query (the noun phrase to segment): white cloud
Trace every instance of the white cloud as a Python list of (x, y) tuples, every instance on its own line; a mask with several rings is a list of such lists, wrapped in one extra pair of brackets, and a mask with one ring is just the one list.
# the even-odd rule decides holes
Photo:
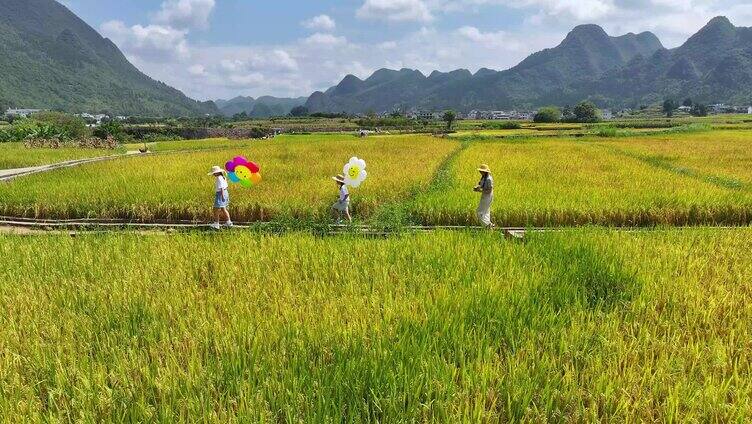
[(193, 65), (188, 68), (188, 72), (193, 76), (207, 76), (206, 68), (202, 65), (198, 64), (194, 65)]
[(161, 5), (161, 9), (152, 16), (154, 22), (166, 25), (175, 28), (187, 29), (190, 28), (200, 28), (204, 29), (208, 28), (210, 16), (215, 6), (215, 0), (165, 0)]
[(481, 47), (490, 48), (503, 48), (517, 51), (524, 50), (524, 44), (511, 37), (504, 31), (494, 32), (481, 32), (478, 28), (471, 26), (465, 26), (458, 29), (457, 32), (461, 37), (470, 41)]
[[(226, 98), (241, 95), (301, 96), (334, 85), (348, 72), (365, 79), (378, 68), (415, 68), (427, 75), (434, 70), (448, 71), (464, 68), (474, 71), (480, 68), (506, 69), (517, 64), (530, 53), (557, 45), (576, 24), (593, 23), (601, 25), (612, 35), (652, 30), (669, 46), (677, 46), (715, 15), (727, 15), (737, 25), (752, 26), (752, 6), (736, 0), (518, 0), (513, 3), (508, 0), (358, 0), (357, 18), (371, 20), (375, 31), (353, 31), (365, 23), (358, 21), (340, 21), (329, 25), (316, 17), (301, 23), (313, 31), (302, 38), (273, 43), (210, 45), (193, 46), (188, 40), (190, 31), (207, 23), (213, 6), (208, 7), (209, 13), (197, 13), (193, 6), (202, 2), (190, 1), (192, 13), (178, 13), (181, 1), (154, 2), (163, 5), (146, 24), (129, 26), (117, 20), (102, 24), (102, 32), (116, 43), (137, 66), (149, 75), (185, 91), (188, 95), (202, 99)], [(500, 20), (498, 26), (482, 26), (472, 18), (474, 13), (508, 14), (512, 8), (515, 21)], [(456, 26), (446, 16), (458, 11), (463, 18)], [(348, 38), (334, 33), (334, 29), (347, 30)], [(407, 24), (397, 27), (390, 25), (399, 22)], [(290, 24), (301, 24), (297, 19)]]
[(336, 27), (336, 23), (329, 15), (322, 14), (305, 21), (301, 24), (305, 27), (309, 29), (325, 31), (333, 31)]
[(428, 22), (433, 20), (433, 16), (427, 4), (422, 0), (366, 0), (356, 13), (357, 17), (363, 19), (383, 20), (397, 22)]
[(257, 73), (251, 73), (240, 75), (231, 75), (229, 79), (237, 87), (241, 87), (252, 85), (257, 85), (265, 81), (264, 75), (256, 72)]
[(109, 38), (119, 46), (127, 55), (157, 62), (161, 62), (179, 59), (186, 59), (190, 54), (188, 44), (185, 38), (186, 32), (168, 27), (157, 25), (134, 25), (129, 27), (120, 21), (110, 21), (104, 23), (100, 28), (103, 35)]
[(314, 47), (329, 48), (343, 45), (347, 43), (346, 37), (335, 36), (331, 34), (323, 33), (316, 33), (308, 37), (303, 40), (304, 43)]
[(272, 52), (271, 56), (271, 62), (268, 67), (279, 69), (279, 70), (293, 72), (298, 70), (299, 68), (298, 62), (286, 51), (281, 49), (277, 49)]

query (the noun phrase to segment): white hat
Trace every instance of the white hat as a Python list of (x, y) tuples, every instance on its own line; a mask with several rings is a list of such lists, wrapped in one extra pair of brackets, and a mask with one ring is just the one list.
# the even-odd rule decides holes
[(224, 170), (218, 166), (214, 165), (216, 166), (213, 166), (211, 172), (206, 175), (211, 176), (221, 173), (224, 174)]

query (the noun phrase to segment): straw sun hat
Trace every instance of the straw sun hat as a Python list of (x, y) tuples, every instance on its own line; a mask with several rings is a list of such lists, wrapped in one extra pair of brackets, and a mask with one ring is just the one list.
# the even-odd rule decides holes
[(345, 184), (345, 179), (344, 175), (340, 174), (336, 175), (338, 176), (332, 177), (333, 180), (343, 184)]
[(224, 174), (224, 170), (221, 167), (217, 166), (213, 166), (210, 173), (206, 174), (209, 176), (212, 176), (217, 174), (220, 173)]
[(488, 165), (484, 164), (478, 168), (479, 173), (480, 172), (489, 173), (490, 175), (491, 171), (490, 168)]

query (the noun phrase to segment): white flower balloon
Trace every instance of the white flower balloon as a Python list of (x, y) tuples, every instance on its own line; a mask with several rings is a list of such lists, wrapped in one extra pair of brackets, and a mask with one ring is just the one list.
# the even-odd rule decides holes
[(365, 161), (356, 157), (352, 157), (349, 162), (345, 165), (343, 169), (343, 173), (345, 177), (345, 181), (346, 185), (350, 186), (355, 188), (360, 186), (367, 178), (366, 165)]

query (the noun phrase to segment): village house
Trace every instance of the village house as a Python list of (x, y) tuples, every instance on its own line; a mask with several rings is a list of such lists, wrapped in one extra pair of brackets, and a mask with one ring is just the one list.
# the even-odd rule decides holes
[(25, 118), (35, 113), (45, 111), (41, 109), (10, 109), (10, 108), (6, 111), (5, 115), (8, 116), (15, 118), (19, 118), (20, 117)]
[(88, 120), (95, 121), (95, 125), (100, 125), (104, 119), (110, 118), (107, 115), (103, 114), (96, 114), (83, 113), (75, 115)]
[(407, 113), (407, 117), (411, 119), (426, 120), (436, 120), (440, 119), (442, 114), (438, 112), (412, 110)]

